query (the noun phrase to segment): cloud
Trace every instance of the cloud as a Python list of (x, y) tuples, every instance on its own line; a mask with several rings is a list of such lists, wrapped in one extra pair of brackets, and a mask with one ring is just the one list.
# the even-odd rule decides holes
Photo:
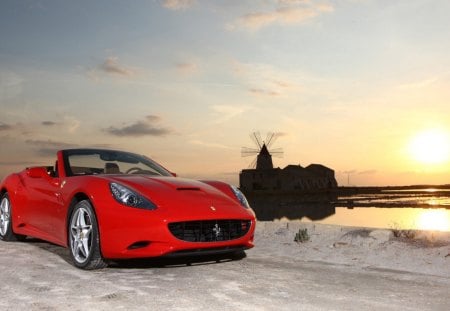
[(203, 142), (205, 141), (196, 140), (192, 140), (188, 142), (195, 145), (197, 145), (205, 147), (213, 148), (224, 149), (235, 149), (228, 146), (221, 144), (217, 143)]
[(161, 121), (161, 117), (154, 115), (149, 115), (144, 118), (148, 121), (146, 122), (159, 122)]
[(249, 108), (244, 106), (240, 106), (220, 105), (215, 105), (210, 108), (217, 117), (215, 123), (223, 123), (229, 121), (229, 120), (238, 116), (249, 110)]
[(23, 124), (19, 122), (14, 124), (10, 124), (6, 123), (0, 121), (0, 131), (15, 131), (16, 133), (27, 134), (28, 132), (27, 127)]
[(267, 90), (254, 88), (250, 88), (252, 89), (249, 89), (250, 93), (254, 94), (254, 95), (271, 96), (278, 96), (281, 94), (277, 92), (272, 90)]
[(312, 0), (277, 0), (278, 3), (282, 5), (287, 5), (300, 4), (308, 2), (308, 3)]
[(40, 123), (44, 126), (50, 126), (48, 127), (54, 126), (58, 124), (57, 122), (49, 121), (44, 121)]
[(30, 135), (33, 135), (36, 131), (35, 124), (28, 122), (26, 124), (19, 122), (18, 122), (14, 124), (9, 124), (1, 122), (0, 123), (0, 132), (4, 132), (7, 136), (2, 136), (5, 137), (13, 137), (13, 140), (16, 140), (18, 136), (26, 137), (30, 137)]
[(249, 92), (253, 95), (270, 97), (296, 95), (303, 91), (302, 83), (300, 78), (295, 74), (275, 68), (272, 66), (266, 64), (250, 63), (242, 63), (238, 61), (233, 61), (231, 68), (235, 77), (241, 80), (241, 84), (247, 85)]
[(132, 77), (136, 75), (136, 70), (124, 65), (119, 62), (119, 58), (115, 56), (109, 57), (102, 63), (95, 68), (87, 70), (87, 76), (91, 79), (95, 81), (99, 81), (102, 75), (106, 75), (120, 77)]
[(64, 121), (62, 122), (58, 122), (46, 120), (41, 122), (41, 125), (49, 128), (56, 127), (61, 128), (66, 130), (70, 133), (74, 133), (79, 127), (81, 123), (80, 121), (75, 118), (71, 116), (66, 116), (62, 117)]
[(64, 149), (75, 148), (79, 146), (75, 144), (74, 144), (55, 141), (49, 140), (29, 139), (25, 141), (27, 144), (32, 146), (37, 147), (36, 152), (39, 156), (55, 156), (57, 151), (60, 150)]
[(312, 1), (278, 1), (278, 5), (270, 11), (264, 12), (252, 12), (244, 15), (228, 25), (227, 26), (228, 30), (245, 29), (251, 31), (257, 31), (264, 27), (274, 24), (285, 25), (293, 25), (300, 24), (313, 19), (325, 13), (332, 12), (334, 9), (332, 5), (323, 3), (316, 3)]
[(172, 133), (173, 132), (170, 128), (160, 127), (153, 123), (158, 123), (161, 119), (159, 116), (149, 115), (144, 120), (138, 121), (130, 125), (118, 128), (113, 126), (109, 127), (104, 131), (112, 135), (123, 137), (129, 136), (133, 137), (148, 136), (164, 136)]
[(176, 63), (176, 67), (179, 72), (183, 74), (192, 74), (198, 72), (198, 66), (196, 63), (190, 62), (179, 62), (181, 63)]
[(79, 120), (73, 117), (69, 116), (65, 116), (64, 119), (64, 123), (67, 127), (67, 129), (69, 133), (73, 133), (76, 132), (79, 127), (81, 123)]
[(127, 67), (119, 63), (119, 61), (118, 57), (108, 57), (103, 64), (101, 64), (99, 68), (103, 71), (107, 73), (112, 74), (126, 76), (130, 76), (134, 75), (134, 71)]
[[(36, 154), (40, 156), (47, 157), (55, 157), (57, 151), (67, 149), (77, 148), (81, 148), (81, 146), (77, 144), (57, 141), (54, 141), (50, 139), (46, 140), (40, 139), (29, 139), (24, 142), (29, 146), (32, 146), (34, 149)], [(83, 145), (83, 148), (109, 148), (112, 146), (108, 144), (93, 144), (89, 145)]]
[(196, 0), (163, 0), (162, 3), (163, 7), (164, 7), (171, 10), (176, 10), (187, 9), (193, 6), (196, 2)]
[(13, 129), (13, 125), (12, 127), (11, 125), (0, 122), (0, 131), (5, 131)]

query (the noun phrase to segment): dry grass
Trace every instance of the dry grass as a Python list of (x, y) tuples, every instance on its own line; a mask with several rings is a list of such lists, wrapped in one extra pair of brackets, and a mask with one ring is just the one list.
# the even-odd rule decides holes
[(364, 229), (357, 229), (348, 232), (343, 235), (342, 238), (349, 237), (353, 238), (357, 237), (366, 238), (374, 238), (370, 236), (370, 233), (374, 230)]
[(440, 239), (439, 232), (428, 231), (418, 230), (411, 230), (391, 229), (394, 239), (417, 247), (424, 248), (442, 247), (450, 245), (450, 241), (447, 239)]

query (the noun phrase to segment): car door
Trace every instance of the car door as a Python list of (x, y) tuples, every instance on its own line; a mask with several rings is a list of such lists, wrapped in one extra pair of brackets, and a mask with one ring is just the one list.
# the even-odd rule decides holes
[(27, 174), (28, 176), (26, 184), (28, 196), (28, 202), (27, 225), (31, 227), (33, 231), (36, 231), (40, 237), (54, 241), (62, 238), (55, 236), (55, 234), (63, 221), (64, 223), (64, 217), (62, 216), (62, 201), (60, 197), (60, 178), (49, 175), (46, 171), (41, 168), (30, 168)]

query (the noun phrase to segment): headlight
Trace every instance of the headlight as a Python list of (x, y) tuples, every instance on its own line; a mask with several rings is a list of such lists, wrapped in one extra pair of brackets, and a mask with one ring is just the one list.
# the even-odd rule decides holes
[(110, 188), (112, 195), (116, 201), (124, 205), (131, 207), (146, 209), (152, 210), (156, 209), (156, 205), (139, 194), (128, 188), (117, 183), (110, 183)]
[(243, 207), (248, 208), (250, 208), (250, 206), (244, 194), (236, 187), (232, 185), (230, 186), (233, 192)]

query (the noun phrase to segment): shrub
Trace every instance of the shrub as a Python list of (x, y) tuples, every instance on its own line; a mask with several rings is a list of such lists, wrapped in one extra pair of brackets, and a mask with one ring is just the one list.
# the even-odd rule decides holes
[(310, 240), (310, 237), (308, 233), (307, 228), (303, 229), (299, 229), (299, 231), (295, 236), (294, 241), (298, 243), (302, 243)]
[(417, 231), (415, 230), (410, 230), (400, 229), (400, 225), (396, 223), (395, 222), (392, 226), (391, 230), (394, 236), (394, 237), (398, 238), (413, 239), (416, 237)]

